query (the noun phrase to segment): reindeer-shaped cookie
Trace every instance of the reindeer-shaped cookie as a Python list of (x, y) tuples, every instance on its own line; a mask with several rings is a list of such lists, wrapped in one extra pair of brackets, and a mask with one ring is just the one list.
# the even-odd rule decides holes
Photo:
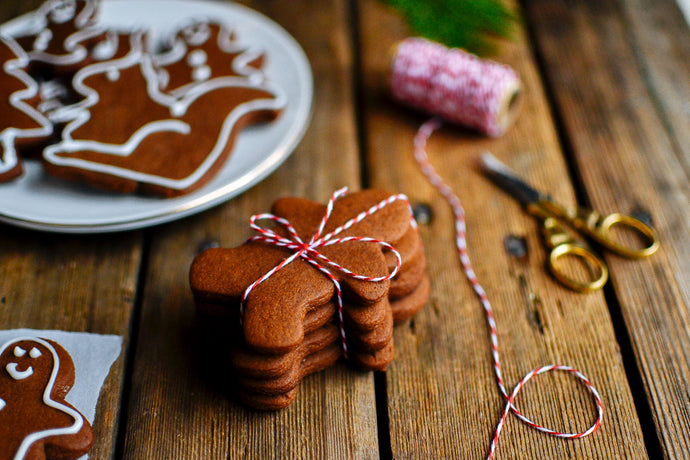
[(83, 415), (64, 399), (74, 383), (75, 375), (74, 365), (68, 353), (58, 344), (49, 340), (37, 338), (19, 338), (4, 344), (0, 349), (0, 460), (32, 459), (39, 460), (48, 458), (75, 459), (87, 453), (93, 443), (93, 434), (90, 425)]

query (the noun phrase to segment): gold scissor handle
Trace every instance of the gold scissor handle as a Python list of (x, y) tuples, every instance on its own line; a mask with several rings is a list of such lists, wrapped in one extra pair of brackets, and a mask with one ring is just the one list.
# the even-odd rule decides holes
[[(560, 224), (557, 219), (550, 217), (543, 220), (543, 235), (547, 246), (551, 247), (548, 264), (551, 272), (557, 280), (567, 287), (579, 292), (588, 292), (603, 288), (608, 279), (608, 269), (604, 261), (591, 251), (577, 242)], [(590, 279), (584, 280), (579, 280), (571, 276), (562, 269), (563, 265), (558, 259), (565, 257), (578, 260), (592, 273)]]
[[(650, 227), (639, 220), (630, 216), (618, 213), (612, 213), (601, 219), (592, 226), (588, 225), (586, 232), (594, 239), (608, 249), (622, 256), (635, 259), (647, 257), (655, 253), (659, 247), (659, 241), (655, 231)], [(619, 244), (611, 235), (611, 229), (618, 227), (625, 231), (631, 231), (642, 237), (645, 245), (642, 249), (638, 249)]]
[[(543, 200), (527, 208), (530, 212), (543, 218), (551, 216), (569, 224), (574, 229), (585, 234), (604, 247), (622, 256), (634, 259), (647, 257), (656, 252), (659, 247), (659, 241), (655, 231), (650, 227), (639, 220), (630, 216), (618, 213), (613, 213), (603, 217), (598, 212), (578, 208), (575, 212), (569, 212), (549, 200)], [(644, 246), (640, 249), (621, 244), (614, 238), (610, 231), (616, 227), (621, 231), (633, 233), (640, 237), (643, 242)]]

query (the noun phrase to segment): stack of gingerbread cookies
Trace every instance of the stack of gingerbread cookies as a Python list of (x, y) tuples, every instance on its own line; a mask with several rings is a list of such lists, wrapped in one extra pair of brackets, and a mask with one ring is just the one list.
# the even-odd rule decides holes
[[(282, 198), (273, 205), (272, 215), (290, 223), (297, 238), (282, 223), (267, 230), (296, 243), (287, 247), (266, 241), (263, 234), (236, 248), (212, 248), (201, 253), (195, 258), (190, 271), (190, 282), (199, 313), (217, 326), (220, 318), (225, 318), (224, 332), (232, 337), (230, 359), (240, 399), (251, 407), (274, 410), (286, 407), (296, 396), (298, 385), (303, 377), (331, 366), (342, 356), (356, 366), (366, 370), (385, 370), (393, 357), (393, 325), (413, 315), (427, 302), (429, 287), (422, 244), (406, 200), (383, 191), (368, 190), (345, 195), (333, 201), (332, 212), (321, 229), (327, 206), (299, 198)], [(304, 250), (314, 235), (321, 237), (335, 231), (328, 243)], [(336, 282), (342, 290), (342, 317)], [(301, 249), (306, 253), (304, 257), (294, 257)]]

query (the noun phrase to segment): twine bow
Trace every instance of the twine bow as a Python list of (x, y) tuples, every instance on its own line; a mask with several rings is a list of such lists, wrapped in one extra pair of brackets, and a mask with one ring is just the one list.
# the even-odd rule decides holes
[[(355, 236), (337, 237), (343, 232), (395, 201), (402, 200), (407, 203), (409, 209), (409, 202), (406, 196), (402, 194), (393, 195), (371, 207), (332, 231), (322, 236), (325, 228), (332, 213), (335, 201), (347, 193), (347, 186), (333, 193), (327, 205), (326, 212), (319, 225), (317, 230), (308, 242), (302, 240), (291, 223), (286, 219), (267, 213), (258, 214), (250, 217), (249, 226), (259, 234), (247, 240), (266, 243), (291, 250), (292, 254), (247, 287), (243, 295), (240, 305), (240, 321), (243, 320), (246, 301), (253, 289), (283, 268), (298, 258), (302, 258), (324, 274), (334, 283), (336, 293), (340, 331), (344, 355), (347, 360), (347, 348), (343, 314), (342, 290), (335, 273), (339, 273), (354, 279), (375, 282), (379, 282), (393, 278), (399, 272), (402, 262), (400, 254), (391, 244), (371, 237)], [(396, 259), (396, 267), (385, 276), (373, 277), (356, 273), (330, 259), (321, 253), (319, 248), (352, 241), (375, 243), (392, 252)], [(287, 238), (280, 235), (270, 228), (264, 228), (256, 223), (260, 220), (270, 220), (284, 228), (288, 234)], [(410, 210), (411, 224), (416, 225)]]

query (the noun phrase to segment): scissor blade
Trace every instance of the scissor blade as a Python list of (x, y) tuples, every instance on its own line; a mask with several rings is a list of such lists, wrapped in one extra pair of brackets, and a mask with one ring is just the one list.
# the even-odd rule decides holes
[(488, 152), (481, 154), (481, 162), (484, 170), (491, 179), (505, 191), (511, 195), (516, 199), (524, 206), (547, 199), (549, 198), (529, 185), (523, 180), (512, 170)]

